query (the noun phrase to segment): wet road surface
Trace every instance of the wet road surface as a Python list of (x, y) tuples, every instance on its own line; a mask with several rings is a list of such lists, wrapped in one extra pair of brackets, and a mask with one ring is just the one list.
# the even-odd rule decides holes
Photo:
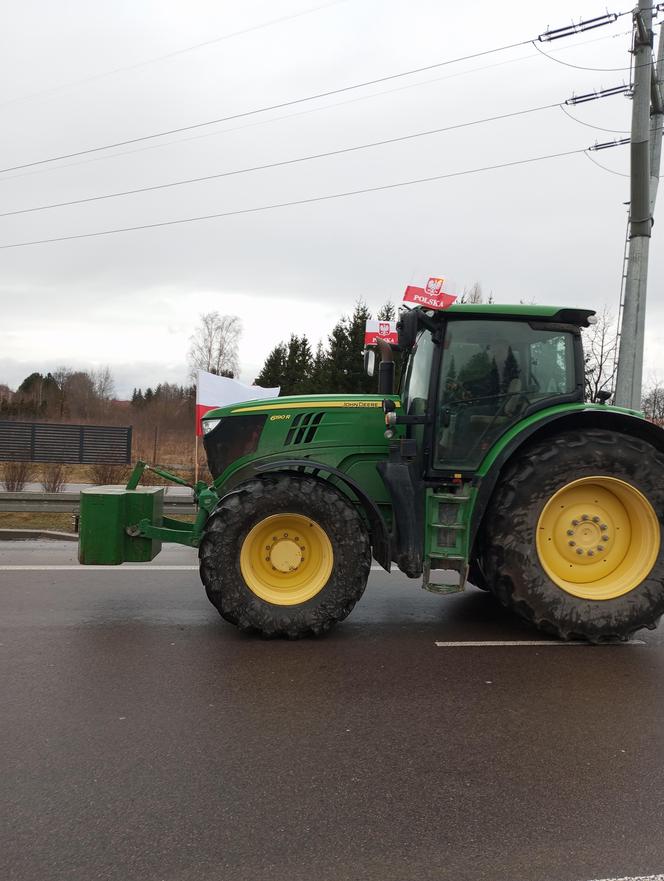
[[(325, 638), (298, 642), (248, 639), (221, 620), (205, 598), (190, 550), (169, 548), (151, 566), (97, 570), (74, 566), (75, 545), (28, 542), (0, 544), (0, 611), (2, 802), (0, 822), (0, 878), (6, 881), (206, 881), (214, 879), (312, 881), (442, 879), (446, 881), (581, 881), (649, 875), (664, 871), (664, 630), (636, 635), (643, 644), (603, 647), (525, 644), (545, 638), (503, 612), (480, 590), (445, 598), (423, 593), (418, 582), (373, 570), (365, 596), (347, 621)], [(447, 645), (508, 640), (517, 645)]]

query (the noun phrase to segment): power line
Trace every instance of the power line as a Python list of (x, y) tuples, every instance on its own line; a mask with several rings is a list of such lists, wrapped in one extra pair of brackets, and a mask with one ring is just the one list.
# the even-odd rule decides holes
[(348, 0), (330, 0), (330, 2), (305, 10), (276, 18), (176, 50), (142, 61), (108, 70), (85, 78), (21, 96), (17, 96), (0, 103), (0, 108), (23, 100), (27, 100), (82, 85), (124, 72), (137, 69), (210, 46), (230, 39), (301, 17), (309, 15), (333, 6), (348, 2)]
[(524, 45), (532, 41), (526, 40), (448, 60), (355, 84), (307, 96), (206, 121), (99, 146), (0, 169), (0, 173), (18, 170), (114, 148), (196, 129), (283, 108), (365, 87), (424, 72), (463, 61), (470, 60)]
[(597, 126), (598, 125), (591, 124), (577, 118), (570, 113), (566, 108), (564, 104), (559, 104), (560, 108), (567, 117), (579, 124), (596, 130), (612, 133), (628, 134), (630, 130), (619, 130)]
[(598, 167), (606, 172), (626, 178), (630, 178), (630, 175), (609, 168), (605, 166), (592, 157), (588, 151), (584, 151), (584, 155), (594, 164)]
[(307, 161), (336, 156), (371, 148), (397, 143), (473, 126), (520, 116), (558, 107), (557, 103), (527, 109), (429, 130), (315, 154), (228, 171), (198, 177), (89, 197), (10, 211), (0, 213), (0, 217), (5, 217), (92, 202), (208, 181), (253, 172), (291, 165)]
[[(58, 166), (59, 170), (93, 162), (104, 161), (144, 151), (164, 148), (172, 145), (242, 130), (246, 128), (265, 125), (313, 113), (323, 112), (329, 109), (375, 98), (394, 93), (456, 78), (510, 64), (522, 62), (538, 56), (535, 52), (517, 58), (473, 68), (453, 74), (399, 86), (370, 94), (339, 101), (320, 107), (316, 107), (241, 125), (219, 131), (200, 134), (165, 142), (161, 144), (153, 144), (105, 156), (97, 156)], [(573, 47), (556, 46), (550, 52), (559, 52), (594, 43), (627, 35), (632, 31), (626, 31), (579, 42)], [(46, 167), (37, 170), (24, 172), (6, 177), (5, 181), (27, 176), (49, 173), (54, 170)]]
[(572, 150), (519, 160), (422, 178), (314, 197), (212, 214), (99, 231), (0, 245), (1, 250), (73, 240), (91, 238), (176, 225), (250, 214), (265, 211), (326, 201), (375, 192), (389, 190), (494, 170), (524, 165), (551, 159), (565, 157), (586, 152), (584, 148)]
[(593, 67), (574, 64), (555, 57), (544, 51), (538, 46), (536, 40), (530, 41), (533, 46), (541, 55), (550, 60), (562, 65), (576, 69), (587, 71), (600, 72), (620, 72), (630, 70), (630, 66), (624, 67), (607, 68)]

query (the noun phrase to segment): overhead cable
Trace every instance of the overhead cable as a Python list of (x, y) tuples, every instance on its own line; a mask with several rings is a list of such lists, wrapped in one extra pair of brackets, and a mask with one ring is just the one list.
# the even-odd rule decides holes
[[(206, 132), (155, 144), (149, 144), (120, 152), (113, 153), (106, 156), (99, 155), (58, 166), (55, 170), (65, 169), (88, 163), (103, 161), (150, 150), (160, 149), (176, 144), (217, 136), (251, 127), (261, 126), (309, 114), (324, 112), (332, 108), (369, 100), (386, 95), (464, 76), (474, 73), (524, 61), (537, 57), (536, 52), (531, 54), (483, 66), (470, 68), (453, 74), (401, 85), (364, 95), (348, 98), (321, 106), (298, 110), (291, 113), (251, 122), (218, 131)], [(53, 172), (52, 168), (43, 167), (30, 171), (25, 171), (5, 177), (5, 181), (27, 176), (32, 176)], [(575, 46), (581, 46), (616, 38), (631, 33), (627, 31), (616, 34), (611, 34), (580, 42)], [(567, 51), (570, 47), (559, 46), (551, 49), (551, 52)]]
[[(420, 138), (474, 126), (521, 116), (559, 107), (574, 121), (586, 124), (572, 116), (565, 110), (565, 106), (574, 100), (568, 99), (561, 103), (554, 103), (451, 125), (353, 146), (289, 159), (191, 178), (110, 193), (95, 195), (67, 201), (1, 212), (0, 217), (5, 217), (88, 203), (209, 181), (237, 175), (287, 166), (309, 161), (336, 156)], [(596, 99), (614, 96), (622, 92), (615, 89), (607, 89), (593, 94)]]
[[(550, 60), (562, 65), (576, 69), (595, 72), (622, 72), (632, 69), (631, 65), (620, 67), (605, 68), (580, 65), (565, 61), (561, 59), (553, 57), (552, 55), (546, 52), (538, 45), (536, 40), (532, 40), (531, 43), (536, 50), (542, 55)], [(643, 66), (648, 66), (647, 64)]]
[(419, 184), (427, 183), (500, 169), (526, 165), (537, 162), (579, 154), (585, 152), (585, 148), (566, 151), (454, 172), (343, 192), (259, 206), (185, 218), (91, 232), (0, 245), (1, 250), (98, 237), (183, 224), (243, 215), (302, 205), (406, 187)]
[(595, 165), (601, 169), (609, 173), (626, 178), (629, 178), (631, 175), (624, 173), (608, 168), (596, 160), (588, 151), (584, 151), (584, 153), (589, 160)]
[(27, 163), (20, 164), (0, 169), (0, 173), (4, 173), (71, 158), (170, 135), (193, 130), (266, 112), (296, 105), (334, 95), (420, 73), (463, 61), (470, 60), (525, 45), (532, 41), (526, 40), (443, 61), (417, 68), (330, 90), (222, 117), (133, 138), (102, 145)]
[(626, 134), (631, 130), (619, 130), (598, 126), (579, 119), (571, 114), (566, 108), (565, 104), (559, 104), (560, 108), (565, 115), (570, 119), (579, 124), (592, 129), (611, 133)]
[(206, 121), (94, 147), (7, 167), (0, 169), (0, 174), (90, 154), (197, 129), (307, 102), (386, 82), (469, 60), (530, 44), (548, 58), (553, 58), (538, 47), (535, 40), (529, 39), (470, 54), (374, 79), (307, 96)]
[(0, 108), (11, 104), (87, 84), (120, 73), (138, 69), (213, 45), (240, 36), (321, 11), (327, 8), (347, 2), (349, 0), (330, 0), (328, 2), (318, 6), (275, 18), (225, 34), (157, 56), (134, 63), (98, 73), (79, 80), (73, 81), (25, 95), (16, 97), (0, 102)]
[(469, 127), (520, 116), (558, 107), (557, 103), (527, 109), (430, 130), (423, 131), (325, 152), (269, 163), (192, 178), (78, 199), (27, 208), (8, 211), (0, 213), (0, 217), (4, 217), (98, 201), (218, 179), (253, 172), (296, 164), (307, 161), (336, 156), (371, 148), (397, 143)]

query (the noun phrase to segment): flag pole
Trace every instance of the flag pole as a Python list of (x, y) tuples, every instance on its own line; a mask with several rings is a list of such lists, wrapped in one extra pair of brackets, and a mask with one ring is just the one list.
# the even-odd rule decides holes
[(196, 432), (195, 439), (195, 477), (194, 479), (195, 485), (198, 481), (199, 472), (198, 451), (198, 435)]

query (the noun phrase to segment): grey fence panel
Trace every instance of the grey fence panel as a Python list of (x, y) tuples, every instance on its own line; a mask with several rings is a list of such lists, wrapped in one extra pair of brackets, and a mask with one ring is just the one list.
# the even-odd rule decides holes
[(129, 464), (131, 460), (132, 427), (74, 425), (12, 422), (0, 421), (0, 461), (59, 462), (67, 464)]

